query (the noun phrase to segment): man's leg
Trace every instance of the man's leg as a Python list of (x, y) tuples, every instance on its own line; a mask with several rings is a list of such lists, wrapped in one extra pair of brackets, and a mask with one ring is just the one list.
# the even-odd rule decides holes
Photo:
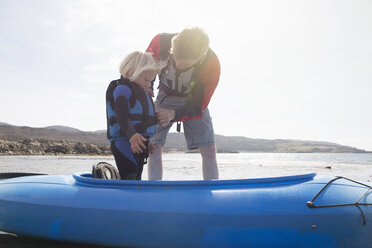
[(185, 137), (188, 150), (199, 148), (202, 158), (203, 172), (203, 177), (205, 180), (218, 179), (219, 177), (216, 155), (216, 148), (214, 138), (214, 133), (213, 126), (209, 112), (207, 107), (203, 112), (202, 119), (190, 120), (183, 122)]
[(173, 123), (169, 123), (167, 126), (163, 126), (157, 125), (156, 127), (156, 131), (155, 135), (151, 138), (150, 137), (150, 141), (154, 144), (155, 148), (154, 152), (151, 154), (149, 154), (148, 163), (148, 176), (149, 180), (162, 180), (163, 170), (162, 161), (162, 157), (163, 147), (164, 147), (167, 135)]
[(160, 144), (154, 144), (155, 148), (155, 151), (151, 154), (149, 155), (148, 162), (148, 179), (151, 180), (162, 180), (163, 169), (162, 162), (162, 158), (163, 146)]
[(214, 145), (210, 145), (206, 146), (198, 147), (202, 157), (203, 175), (204, 180), (208, 180), (217, 179), (219, 178), (219, 174), (218, 169), (216, 155), (216, 146)]

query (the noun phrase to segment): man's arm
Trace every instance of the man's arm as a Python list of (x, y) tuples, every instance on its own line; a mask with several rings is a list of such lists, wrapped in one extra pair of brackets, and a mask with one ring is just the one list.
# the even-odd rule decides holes
[(146, 50), (146, 52), (152, 53), (152, 55), (157, 62), (159, 62), (160, 56), (160, 33), (153, 38), (148, 47)]
[[(160, 58), (160, 33), (153, 38), (148, 47), (145, 51), (151, 53), (154, 59), (158, 62), (159, 62)], [(155, 78), (151, 83), (151, 85), (149, 89), (147, 91), (151, 97), (154, 97), (154, 86)]]

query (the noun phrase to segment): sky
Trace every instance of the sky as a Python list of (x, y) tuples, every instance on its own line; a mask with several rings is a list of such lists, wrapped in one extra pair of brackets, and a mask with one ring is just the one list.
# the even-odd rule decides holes
[(372, 0), (269, 0), (245, 1), (191, 0), (186, 1), (164, 0), (138, 0), (134, 1), (116, 0), (0, 0), (0, 121), (19, 126), (43, 127), (53, 125), (65, 125), (85, 131), (101, 130), (106, 128), (105, 106), (105, 91), (110, 81), (119, 78), (118, 66), (122, 59), (131, 52), (137, 50), (144, 51), (153, 37), (161, 32), (180, 32), (184, 27), (198, 26), (204, 29), (210, 37), (210, 45), (219, 58), (221, 65), (221, 78), (209, 106), (216, 134), (267, 139), (290, 139), (327, 141), (372, 151), (372, 14)]

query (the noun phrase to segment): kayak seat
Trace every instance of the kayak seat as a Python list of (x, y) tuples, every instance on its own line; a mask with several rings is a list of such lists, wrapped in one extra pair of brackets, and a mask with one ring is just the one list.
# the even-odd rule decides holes
[(92, 177), (94, 178), (109, 179), (116, 180), (120, 180), (120, 176), (119, 171), (115, 167), (110, 164), (106, 162), (99, 162), (92, 165)]

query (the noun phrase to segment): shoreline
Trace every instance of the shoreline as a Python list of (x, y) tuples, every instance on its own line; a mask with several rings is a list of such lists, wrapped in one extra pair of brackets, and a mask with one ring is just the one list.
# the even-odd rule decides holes
[[(372, 151), (358, 152), (331, 152), (327, 151), (321, 152), (301, 152), (295, 151), (291, 152), (291, 151), (286, 152), (280, 151), (275, 152), (261, 151), (226, 151), (218, 152), (217, 150), (217, 154), (253, 154), (257, 153), (268, 154), (372, 154)], [(75, 156), (79, 157), (85, 156), (92, 157), (96, 156), (103, 157), (110, 157), (114, 155), (110, 154), (100, 154), (90, 153), (92, 154), (84, 153), (39, 153), (41, 154), (33, 153), (0, 153), (0, 156), (6, 156), (10, 157), (15, 156), (28, 156), (32, 157), (41, 156), (60, 156), (62, 157), (67, 156)], [(199, 154), (200, 152), (198, 151), (194, 152), (184, 151), (164, 151), (163, 154)]]
[[(92, 140), (82, 139), (72, 140), (72, 138), (60, 137), (59, 139), (37, 138), (30, 138), (9, 140), (0, 138), (0, 155), (51, 155), (59, 156), (63, 155), (72, 156), (74, 155), (79, 156), (111, 155), (110, 143), (106, 140)], [(244, 138), (225, 137), (216, 135), (216, 144), (217, 153), (359, 153), (372, 153), (372, 151), (363, 150), (352, 147), (344, 146), (332, 143), (312, 141), (282, 140), (255, 140)], [(177, 136), (171, 134), (168, 144), (164, 148), (164, 153), (199, 153), (198, 149), (192, 150), (187, 150), (187, 146), (184, 144), (184, 140)]]

